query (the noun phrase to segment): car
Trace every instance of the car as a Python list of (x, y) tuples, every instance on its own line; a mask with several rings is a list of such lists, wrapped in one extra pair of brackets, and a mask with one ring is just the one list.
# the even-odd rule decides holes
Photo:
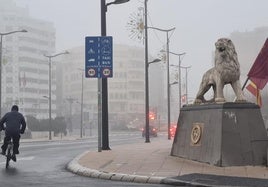
[(175, 136), (177, 127), (176, 125), (172, 125), (170, 128), (170, 136), (173, 137)]
[[(153, 126), (149, 126), (149, 136), (157, 137), (157, 128)], [(145, 137), (145, 128), (146, 127), (142, 128), (142, 137)]]

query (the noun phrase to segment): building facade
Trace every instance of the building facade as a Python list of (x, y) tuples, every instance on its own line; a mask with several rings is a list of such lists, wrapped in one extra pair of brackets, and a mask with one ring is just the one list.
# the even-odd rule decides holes
[[(144, 71), (144, 53), (143, 48), (132, 47), (123, 45), (116, 45), (115, 43), (113, 51), (113, 77), (108, 79), (108, 96), (109, 118), (109, 123), (111, 127), (116, 127), (131, 126), (136, 127), (144, 124), (144, 116), (145, 110), (144, 101), (145, 91), (144, 82), (145, 78)], [(79, 124), (81, 112), (81, 103), (83, 102), (83, 118), (84, 124), (92, 123), (95, 125), (97, 124), (98, 108), (98, 95), (97, 78), (85, 78), (84, 72), (85, 66), (85, 47), (81, 46), (73, 49), (69, 49), (70, 54), (63, 57), (63, 63), (58, 65), (57, 75), (61, 77), (62, 81), (61, 90), (57, 89), (58, 97), (58, 115), (67, 116), (72, 119), (73, 128)], [(83, 89), (83, 101), (81, 99)]]
[[(51, 54), (55, 52), (55, 28), (53, 23), (41, 20), (35, 19), (30, 16), (27, 8), (19, 7), (11, 0), (0, 0), (0, 33), (8, 33), (14, 31), (18, 31), (24, 29), (28, 32), (20, 32), (7, 35), (3, 35), (2, 39), (2, 114), (10, 109), (13, 104), (18, 104), (21, 112), (25, 115), (31, 115), (37, 118), (48, 118), (48, 93), (49, 85), (48, 81), (49, 77), (48, 60), (43, 54)], [(56, 98), (55, 93), (56, 88), (55, 83), (55, 68), (53, 65), (52, 76), (53, 80), (52, 81), (52, 116), (55, 117), (56, 104), (55, 103)]]

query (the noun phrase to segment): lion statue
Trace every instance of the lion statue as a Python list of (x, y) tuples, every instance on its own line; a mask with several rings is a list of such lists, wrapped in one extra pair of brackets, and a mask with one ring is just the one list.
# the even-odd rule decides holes
[[(201, 84), (194, 103), (197, 104), (209, 102), (214, 102), (221, 103), (226, 101), (223, 94), (223, 89), (226, 84), (231, 84), (236, 96), (236, 102), (243, 102), (245, 101), (243, 93), (240, 82), (240, 66), (238, 60), (236, 51), (233, 43), (230, 39), (226, 38), (220, 38), (215, 44), (216, 48), (215, 53), (215, 66), (207, 71), (203, 76)], [(214, 97), (210, 101), (205, 100), (204, 95), (212, 86), (214, 93)]]

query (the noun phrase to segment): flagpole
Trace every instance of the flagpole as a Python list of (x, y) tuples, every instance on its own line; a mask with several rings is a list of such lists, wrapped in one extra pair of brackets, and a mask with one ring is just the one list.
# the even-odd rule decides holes
[(242, 91), (244, 89), (249, 79), (249, 78), (248, 76), (245, 82), (242, 87)]
[(261, 106), (260, 105), (259, 100), (259, 93), (260, 95), (259, 90), (256, 86), (256, 101), (257, 105)]

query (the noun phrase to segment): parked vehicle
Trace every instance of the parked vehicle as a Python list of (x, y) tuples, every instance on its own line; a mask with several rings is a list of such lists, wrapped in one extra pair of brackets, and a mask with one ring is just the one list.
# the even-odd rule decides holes
[[(153, 126), (149, 126), (149, 136), (157, 137), (157, 128), (156, 128)], [(142, 137), (145, 137), (145, 128), (142, 128)]]
[(174, 137), (176, 133), (177, 125), (172, 125), (170, 128), (170, 136), (173, 137)]

